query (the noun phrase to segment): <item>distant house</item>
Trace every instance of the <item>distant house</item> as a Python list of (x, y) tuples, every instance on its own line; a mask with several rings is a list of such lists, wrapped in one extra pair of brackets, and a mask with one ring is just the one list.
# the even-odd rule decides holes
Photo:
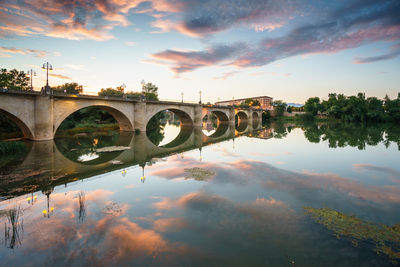
[(273, 99), (272, 97), (266, 96), (260, 96), (256, 97), (251, 97), (239, 99), (237, 99), (222, 101), (215, 102), (215, 105), (226, 106), (236, 105), (240, 105), (241, 103), (247, 99), (250, 99), (257, 100), (260, 102), (261, 106), (262, 109), (269, 110), (273, 110), (273, 104), (272, 106)]

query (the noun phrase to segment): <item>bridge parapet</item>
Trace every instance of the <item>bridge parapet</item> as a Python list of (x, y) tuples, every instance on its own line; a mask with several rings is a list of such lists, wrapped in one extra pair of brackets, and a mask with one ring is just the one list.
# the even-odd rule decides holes
[(26, 92), (22, 91), (0, 91), (0, 111), (18, 124), (24, 134), (25, 138), (35, 140), (52, 140), (60, 124), (71, 114), (83, 108), (94, 106), (107, 111), (116, 119), (119, 124), (121, 131), (130, 131), (139, 130), (144, 132), (150, 119), (159, 112), (165, 110), (170, 110), (176, 113), (180, 116), (182, 127), (189, 126), (201, 127), (203, 117), (207, 114), (212, 113), (216, 114), (221, 123), (235, 124), (235, 114), (242, 113), (246, 114), (248, 121), (253, 121), (254, 114), (258, 114), (256, 120), (261, 120), (261, 110), (229, 107), (168, 101), (141, 101), (134, 99), (80, 95), (66, 95), (62, 94), (42, 95), (38, 92), (34, 91), (30, 91)]

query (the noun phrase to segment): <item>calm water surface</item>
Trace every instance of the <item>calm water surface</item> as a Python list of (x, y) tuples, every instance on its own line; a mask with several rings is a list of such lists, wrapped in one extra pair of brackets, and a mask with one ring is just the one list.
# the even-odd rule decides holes
[[(223, 130), (199, 130), (179, 131), (178, 126), (166, 125), (163, 138), (119, 133), (100, 133), (58, 139), (54, 141), (28, 143), (29, 151), (21, 157), (1, 165), (0, 182), (0, 265), (5, 266), (63, 266), (129, 266), (372, 266), (391, 266), (400, 261), (400, 131), (397, 126), (377, 127), (315, 125), (298, 127), (294, 125), (273, 125), (260, 131), (239, 133), (229, 125)], [(102, 152), (101, 148), (118, 151)]]

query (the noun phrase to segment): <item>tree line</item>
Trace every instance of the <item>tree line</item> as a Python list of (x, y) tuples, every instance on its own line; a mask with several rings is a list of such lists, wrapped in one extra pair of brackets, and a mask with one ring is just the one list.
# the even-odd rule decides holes
[[(137, 92), (129, 91), (125, 93), (124, 90), (124, 86), (119, 86), (115, 88), (110, 87), (108, 88), (102, 88), (98, 94), (100, 96), (125, 97), (131, 99), (149, 100), (156, 101), (158, 100), (158, 87), (150, 82), (146, 83), (142, 82), (142, 92)], [(0, 71), (0, 89), (15, 90), (23, 91), (32, 90), (29, 83), (30, 79), (28, 76), (28, 73), (16, 69), (8, 70), (3, 67)], [(53, 92), (57, 94), (82, 94), (83, 90), (83, 86), (75, 82), (73, 82), (51, 87)]]
[(355, 96), (346, 96), (342, 94), (330, 93), (327, 100), (321, 100), (317, 97), (311, 97), (305, 102), (304, 109), (306, 115), (312, 118), (318, 115), (325, 116), (332, 119), (340, 120), (346, 122), (357, 122), (380, 121), (400, 121), (400, 92), (396, 99), (391, 99), (386, 95), (384, 99), (379, 99), (376, 97), (370, 97), (366, 98), (364, 93), (359, 93)]

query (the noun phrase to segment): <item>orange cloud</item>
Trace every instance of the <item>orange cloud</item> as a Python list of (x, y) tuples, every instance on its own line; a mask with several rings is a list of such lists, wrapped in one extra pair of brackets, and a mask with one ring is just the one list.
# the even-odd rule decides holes
[(49, 73), (49, 76), (53, 77), (58, 79), (71, 80), (71, 78), (67, 76), (59, 74), (57, 74)]
[(31, 55), (35, 57), (46, 57), (48, 54), (48, 52), (43, 50), (29, 49), (24, 49), (12, 47), (6, 47), (2, 46), (1, 48), (0, 46), (0, 57), (10, 57), (9, 53), (10, 54), (14, 54)]

